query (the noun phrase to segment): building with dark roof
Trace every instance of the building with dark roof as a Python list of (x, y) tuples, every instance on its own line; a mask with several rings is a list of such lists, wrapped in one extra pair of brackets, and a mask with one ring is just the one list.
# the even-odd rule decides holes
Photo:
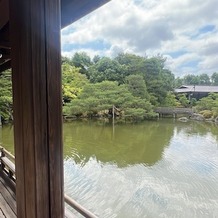
[(193, 85), (183, 85), (173, 91), (177, 94), (185, 94), (190, 98), (194, 98), (198, 100), (204, 97), (207, 97), (209, 93), (218, 93), (218, 86), (209, 86)]

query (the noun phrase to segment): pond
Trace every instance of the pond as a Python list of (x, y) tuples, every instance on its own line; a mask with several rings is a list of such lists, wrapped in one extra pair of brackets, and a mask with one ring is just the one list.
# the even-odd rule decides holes
[[(150, 218), (163, 217), (203, 217), (218, 217), (218, 127), (214, 124), (199, 122), (188, 122), (184, 123), (170, 119), (164, 119), (157, 121), (147, 121), (135, 124), (127, 123), (115, 123), (114, 126), (111, 122), (103, 121), (75, 121), (64, 124), (64, 162), (65, 192), (81, 204), (93, 212), (101, 218), (142, 218), (146, 217)], [(2, 143), (6, 145), (9, 150), (12, 150), (13, 140), (13, 129), (9, 126), (4, 126), (0, 133), (0, 139)]]

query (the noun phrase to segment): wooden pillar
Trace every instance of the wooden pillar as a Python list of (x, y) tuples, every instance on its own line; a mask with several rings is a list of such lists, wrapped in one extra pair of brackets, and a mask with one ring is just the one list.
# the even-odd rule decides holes
[(10, 0), (10, 31), (12, 51), (12, 72), (14, 121), (16, 168), (16, 181), (17, 215), (18, 218), (59, 218), (63, 217), (64, 206), (63, 199), (63, 162), (62, 139), (61, 75), (60, 56), (60, 0)]

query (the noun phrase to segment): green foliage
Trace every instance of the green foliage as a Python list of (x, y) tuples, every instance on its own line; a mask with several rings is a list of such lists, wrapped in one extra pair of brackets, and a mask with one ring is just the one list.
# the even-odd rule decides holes
[(140, 120), (144, 119), (145, 115), (145, 110), (142, 108), (128, 108), (125, 110), (125, 114), (127, 119), (130, 118), (134, 120)]
[(9, 121), (13, 119), (12, 112), (12, 91), (11, 76), (11, 72), (9, 71), (4, 71), (0, 77), (0, 114), (3, 121), (4, 122), (5, 122)]
[(198, 75), (194, 75), (190, 74), (186, 75), (183, 79), (183, 84), (190, 85), (209, 85), (211, 84), (210, 77), (206, 74), (205, 73)]
[(146, 57), (142, 57), (132, 54), (123, 54), (123, 53), (118, 55), (115, 59), (116, 60), (123, 66), (125, 66), (124, 69), (126, 72), (125, 76), (134, 75), (141, 75), (144, 79), (148, 93), (152, 96), (153, 96), (153, 103), (158, 104), (156, 105), (161, 104), (163, 103), (168, 91), (172, 91), (174, 87), (174, 75), (168, 70), (164, 68), (165, 63), (166, 59), (159, 55), (150, 58)]
[(210, 78), (207, 74), (203, 73), (205, 74), (200, 74), (199, 77), (199, 85), (210, 85), (211, 84), (210, 79)]
[(78, 68), (80, 68), (80, 73), (87, 75), (88, 73), (87, 69), (92, 65), (91, 58), (84, 52), (76, 52), (72, 58), (71, 60), (71, 64), (74, 66)]
[(181, 103), (177, 100), (176, 95), (171, 92), (168, 92), (163, 104), (163, 106), (173, 107), (181, 105), (179, 104)]
[(165, 87), (164, 83), (161, 79), (157, 78), (159, 79), (154, 79), (148, 82), (147, 83), (148, 92), (152, 95), (157, 99), (156, 104), (157, 105), (159, 105), (163, 103), (165, 98), (166, 98), (167, 93), (167, 89)]
[[(100, 112), (105, 110), (110, 111), (114, 105), (120, 113), (120, 115), (126, 115), (136, 118), (140, 113), (140, 118), (143, 113), (143, 117), (147, 116), (153, 112), (153, 108), (151, 104), (147, 101), (138, 97), (135, 97), (130, 93), (125, 85), (120, 85), (119, 86), (117, 82), (107, 81), (100, 82), (102, 83), (89, 84), (85, 86), (78, 99), (73, 100), (65, 106), (65, 111), (68, 111), (72, 115), (82, 115), (95, 116)], [(135, 114), (134, 112), (135, 109)]]
[(142, 99), (149, 99), (149, 94), (148, 94), (145, 82), (142, 76), (140, 75), (131, 75), (127, 77), (126, 78), (126, 84), (128, 89), (132, 94), (133, 96), (138, 97)]
[(182, 78), (178, 77), (177, 77), (174, 82), (174, 88), (178, 88), (182, 86), (184, 84), (184, 80)]
[(208, 110), (212, 111), (213, 115), (213, 116), (217, 116), (218, 114), (218, 94), (212, 93), (210, 93), (208, 97), (205, 97), (201, 99), (197, 102), (196, 109), (199, 111), (203, 111)]
[(214, 118), (218, 117), (218, 105), (212, 108), (213, 116)]
[(190, 106), (190, 102), (187, 98), (185, 94), (179, 94), (178, 97), (179, 102), (182, 107), (186, 107)]
[(98, 55), (95, 55), (93, 58), (93, 63), (95, 64), (102, 58)]
[(88, 69), (88, 77), (92, 83), (98, 83), (104, 81), (116, 81), (120, 84), (123, 84), (125, 80), (126, 74), (125, 67), (120, 64), (115, 60), (113, 60), (107, 57), (104, 57), (99, 60), (93, 65)]
[(158, 104), (163, 104), (164, 101), (167, 95), (168, 91), (172, 91), (174, 87), (174, 76), (169, 70), (165, 69), (164, 70), (164, 66), (166, 59), (159, 55), (151, 58), (147, 58), (144, 63), (145, 70), (144, 77), (147, 86), (148, 92), (156, 97), (157, 99)]
[[(134, 54), (122, 53), (113, 58), (96, 56), (92, 59), (84, 52), (76, 53), (71, 59), (62, 57), (62, 70), (63, 78), (62, 82), (64, 115), (93, 116), (99, 115), (100, 112), (105, 111), (105, 114), (111, 113), (111, 109), (114, 105), (118, 110), (117, 114), (129, 117), (133, 119), (138, 119), (155, 117), (156, 115), (153, 111), (153, 106), (177, 106), (188, 107), (196, 105), (197, 110), (201, 111), (204, 110), (212, 111), (213, 116), (218, 116), (218, 102), (217, 94), (210, 94), (207, 98), (203, 98), (198, 103), (194, 98), (189, 99), (183, 94), (176, 97), (172, 92), (174, 87), (178, 87), (183, 84), (202, 85), (218, 85), (218, 73), (214, 72), (210, 78), (207, 74), (193, 75), (189, 74), (182, 78), (175, 78), (171, 71), (165, 68), (165, 63), (166, 59), (159, 55), (152, 57), (142, 57)], [(10, 72), (4, 72), (0, 77), (0, 113), (4, 121), (12, 120), (12, 93)]]
[(191, 98), (190, 101), (191, 106), (196, 106), (197, 102), (197, 99), (195, 98)]
[(175, 87), (180, 87), (180, 86), (185, 84), (186, 85), (218, 85), (218, 73), (214, 72), (211, 77), (209, 75), (204, 73), (199, 75), (187, 74), (189, 75), (184, 76), (184, 78), (176, 78), (175, 83)]
[(211, 77), (212, 83), (214, 85), (218, 85), (218, 73), (216, 72), (214, 72)]
[(199, 77), (194, 75), (189, 74), (185, 76), (184, 79), (184, 84), (189, 85), (198, 85), (200, 82)]
[(62, 65), (66, 63), (67, 64), (73, 65), (72, 64), (72, 63), (70, 59), (71, 58), (66, 57), (62, 57), (61, 59), (61, 63)]
[(120, 53), (115, 59), (117, 62), (123, 66), (125, 66), (126, 76), (132, 75), (135, 74), (139, 74), (143, 75), (144, 74), (143, 72), (145, 71), (144, 62), (146, 58), (139, 56), (138, 56), (134, 54), (124, 53)]
[(88, 83), (88, 80), (85, 75), (84, 75), (79, 72), (79, 68), (72, 66), (65, 62), (65, 63), (62, 64), (62, 84), (63, 100), (64, 104), (69, 102), (77, 97), (82, 90), (84, 86)]

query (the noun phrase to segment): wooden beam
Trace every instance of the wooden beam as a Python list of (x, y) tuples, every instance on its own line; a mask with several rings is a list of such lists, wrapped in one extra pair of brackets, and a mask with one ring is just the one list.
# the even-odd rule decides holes
[(12, 68), (12, 73), (14, 121), (14, 130), (16, 165), (16, 182), (17, 214), (17, 218), (62, 218), (64, 213), (63, 186), (63, 159), (62, 136), (62, 120), (61, 75), (60, 38), (60, 9), (59, 0), (10, 0), (10, 21)]
[(0, 63), (0, 74), (1, 76), (1, 72), (2, 72), (11, 68), (11, 62), (9, 59), (8, 61), (4, 61), (4, 63)]
[(0, 29), (1, 29), (6, 25), (9, 20), (9, 0), (0, 0)]
[(65, 26), (69, 25), (82, 17), (90, 13), (101, 6), (110, 1), (110, 0), (68, 0), (62, 0), (61, 3), (61, 24), (62, 28), (67, 27)]
[(6, 61), (7, 60), (1, 60), (0, 58), (0, 65), (4, 64)]
[(6, 49), (10, 49), (10, 42), (8, 41), (0, 41), (0, 48)]
[(0, 42), (9, 42), (9, 22), (6, 22), (8, 23), (4, 25), (0, 30)]

